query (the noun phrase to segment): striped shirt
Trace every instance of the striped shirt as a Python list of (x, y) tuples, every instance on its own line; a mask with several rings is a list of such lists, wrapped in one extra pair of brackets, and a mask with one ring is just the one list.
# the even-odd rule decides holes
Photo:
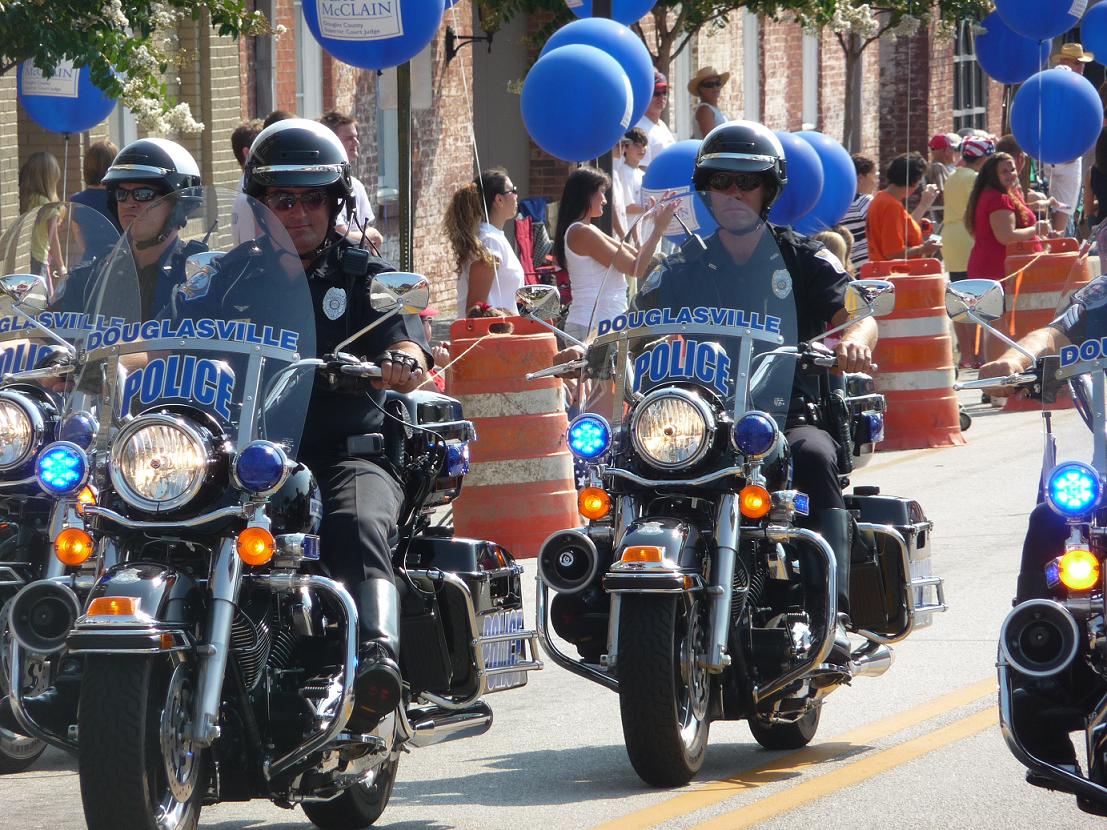
[(858, 194), (840, 223), (853, 234), (854, 242), (850, 254), (850, 260), (856, 270), (869, 260), (869, 252), (866, 229), (868, 212), (873, 199), (871, 194)]

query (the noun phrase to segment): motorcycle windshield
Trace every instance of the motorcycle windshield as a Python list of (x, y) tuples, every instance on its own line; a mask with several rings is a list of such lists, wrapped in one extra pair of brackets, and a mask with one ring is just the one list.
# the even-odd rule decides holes
[[(612, 395), (600, 381), (592, 384), (586, 407), (620, 423), (632, 403), (658, 388), (689, 385), (720, 401), (735, 418), (752, 409), (769, 413), (783, 428), (792, 402), (797, 366), (795, 347), (800, 338), (792, 279), (771, 228), (739, 198), (710, 192), (705, 199), (720, 228), (706, 237), (686, 233), (670, 207), (660, 203), (644, 213), (603, 278), (603, 292), (594, 301), (588, 319), (589, 360), (594, 366), (602, 360), (612, 366), (615, 381)], [(658, 251), (660, 236), (676, 242), (668, 256)], [(626, 288), (630, 276), (629, 299), (624, 295), (620, 306), (613, 303)], [(611, 396), (610, 409), (602, 402)], [(579, 299), (573, 285), (574, 303)]]
[[(83, 413), (96, 427), (96, 446), (107, 449), (116, 431), (134, 419), (161, 413), (203, 425), (223, 447), (238, 450), (256, 438), (280, 443), (293, 458), (300, 439), (313, 380), (311, 368), (290, 368), (302, 357), (315, 358), (314, 306), (301, 262), (283, 225), (265, 206), (243, 194), (211, 188), (195, 188), (171, 194), (149, 204), (131, 223), (94, 280), (82, 289), (82, 313), (89, 331), (82, 344), (83, 361), (71, 407), (95, 407)], [(160, 463), (155, 453), (149, 463)]]

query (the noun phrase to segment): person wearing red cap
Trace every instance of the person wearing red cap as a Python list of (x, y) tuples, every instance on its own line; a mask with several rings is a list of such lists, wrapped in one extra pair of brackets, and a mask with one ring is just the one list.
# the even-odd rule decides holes
[(925, 183), (936, 187), (935, 201), (930, 209), (930, 214), (937, 230), (944, 220), (944, 202), (943, 195), (946, 183), (956, 168), (958, 151), (962, 138), (954, 133), (940, 133), (931, 137), (928, 143), (930, 157), (925, 176)]
[(648, 140), (646, 153), (639, 165), (642, 170), (646, 170), (654, 157), (664, 149), (676, 143), (675, 137), (662, 117), (662, 113), (668, 103), (669, 87), (666, 76), (655, 69), (653, 96), (643, 116), (636, 125), (646, 132)]

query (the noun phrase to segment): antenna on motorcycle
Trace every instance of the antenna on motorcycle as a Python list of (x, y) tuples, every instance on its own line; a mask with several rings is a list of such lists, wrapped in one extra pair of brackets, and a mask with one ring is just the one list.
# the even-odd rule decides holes
[(211, 236), (214, 232), (218, 225), (218, 220), (213, 220), (212, 224), (208, 229), (201, 241), (201, 243), (207, 246), (208, 241)]
[(690, 230), (677, 211), (677, 213), (672, 214), (684, 231), (687, 236), (694, 240), (702, 251), (706, 251), (707, 247), (705, 242), (701, 236)]

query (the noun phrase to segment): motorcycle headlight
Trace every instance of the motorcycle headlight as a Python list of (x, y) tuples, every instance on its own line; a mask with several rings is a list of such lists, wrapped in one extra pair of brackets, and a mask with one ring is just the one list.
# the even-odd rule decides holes
[(25, 463), (34, 453), (41, 443), (43, 437), (44, 421), (38, 406), (21, 394), (11, 391), (0, 392), (0, 471), (8, 471)]
[(661, 389), (649, 394), (639, 403), (631, 417), (630, 430), (632, 444), (636, 452), (648, 463), (661, 469), (672, 470), (690, 466), (701, 460), (711, 448), (716, 428), (715, 419), (709, 407), (698, 395), (684, 389)]
[(188, 503), (202, 488), (210, 466), (215, 460), (211, 439), (200, 429), (183, 419), (166, 415), (152, 415), (138, 418), (120, 431), (112, 445), (110, 477), (114, 488), (128, 504), (148, 512), (171, 510)]

